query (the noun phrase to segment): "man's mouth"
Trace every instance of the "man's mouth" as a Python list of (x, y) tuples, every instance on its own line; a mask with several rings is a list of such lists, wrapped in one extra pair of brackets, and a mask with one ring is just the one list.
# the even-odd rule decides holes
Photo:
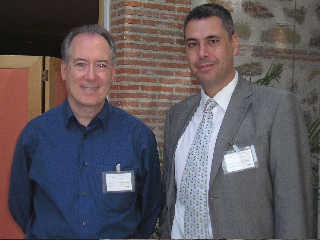
[(85, 90), (95, 90), (99, 88), (100, 87), (81, 87)]
[(208, 63), (206, 64), (202, 64), (198, 66), (198, 68), (200, 71), (204, 71), (209, 69), (213, 67), (211, 66), (215, 65), (212, 63)]
[(205, 61), (200, 61), (197, 63), (196, 63), (195, 67), (200, 71), (206, 71), (211, 69), (215, 64), (215, 62), (207, 60), (203, 60)]

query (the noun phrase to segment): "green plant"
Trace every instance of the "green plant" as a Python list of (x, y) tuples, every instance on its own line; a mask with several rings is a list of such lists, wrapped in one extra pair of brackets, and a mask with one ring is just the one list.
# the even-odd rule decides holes
[[(271, 81), (274, 80), (279, 81), (280, 76), (283, 71), (283, 65), (280, 64), (276, 66), (274, 66), (274, 62), (273, 61), (268, 71), (264, 77), (259, 79), (255, 83), (262, 85), (266, 85), (267, 86), (271, 85)], [(250, 81), (251, 83), (251, 79), (250, 77)]]
[(320, 159), (319, 157), (320, 151), (320, 118), (318, 118), (318, 119), (311, 123), (307, 124), (308, 130), (308, 134), (310, 149), (311, 161), (312, 167), (312, 171), (315, 178), (316, 182), (319, 182), (319, 167), (318, 163)]

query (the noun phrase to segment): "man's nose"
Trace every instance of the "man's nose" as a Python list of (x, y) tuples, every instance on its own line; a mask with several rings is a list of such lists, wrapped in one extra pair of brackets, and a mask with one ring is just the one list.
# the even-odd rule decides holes
[(97, 71), (94, 65), (89, 65), (89, 66), (86, 72), (86, 76), (88, 80), (94, 80), (96, 76), (96, 71)]
[(199, 44), (199, 54), (198, 52), (199, 56), (199, 59), (201, 59), (205, 58), (209, 56), (208, 46), (205, 44)]

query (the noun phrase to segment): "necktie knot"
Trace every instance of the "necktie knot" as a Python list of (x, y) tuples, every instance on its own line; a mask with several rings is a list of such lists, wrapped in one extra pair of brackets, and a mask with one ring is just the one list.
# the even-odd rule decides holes
[(217, 105), (216, 100), (215, 102), (213, 98), (209, 98), (206, 103), (204, 108), (205, 112), (210, 111)]

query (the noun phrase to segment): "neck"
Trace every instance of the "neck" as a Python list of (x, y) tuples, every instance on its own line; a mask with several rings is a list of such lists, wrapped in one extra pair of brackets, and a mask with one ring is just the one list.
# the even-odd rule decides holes
[(234, 72), (230, 74), (230, 75), (226, 77), (224, 81), (215, 81), (205, 82), (201, 84), (203, 89), (207, 95), (211, 98), (212, 98), (219, 92), (224, 88), (234, 79), (235, 75), (235, 70)]
[(70, 107), (73, 113), (80, 124), (86, 127), (87, 127), (93, 118), (97, 116), (104, 106), (105, 103), (102, 104), (98, 106), (81, 106), (81, 107), (74, 105), (70, 104), (70, 101), (69, 103)]

